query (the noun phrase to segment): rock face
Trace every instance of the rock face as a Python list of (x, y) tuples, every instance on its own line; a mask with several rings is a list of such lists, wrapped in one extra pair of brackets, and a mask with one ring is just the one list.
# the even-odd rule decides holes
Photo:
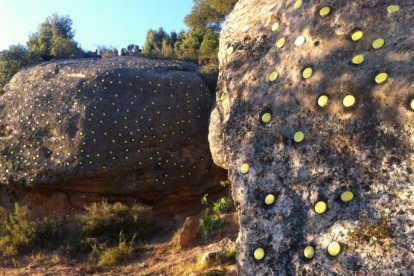
[(88, 200), (105, 197), (113, 199), (136, 199), (148, 202), (163, 202), (167, 205), (182, 204), (201, 197), (204, 192), (217, 188), (224, 171), (212, 163), (207, 137), (209, 112), (212, 101), (209, 91), (197, 72), (198, 66), (187, 63), (137, 58), (118, 58), (106, 60), (81, 60), (46, 63), (26, 69), (16, 75), (8, 85), (5, 95), (0, 98), (0, 152), (0, 182), (14, 189), (29, 192), (40, 191), (44, 193), (64, 192), (70, 196)]
[[(398, 1), (399, 8), (389, 1), (294, 1), (240, 0), (224, 24), (220, 42), (220, 71), (217, 104), (212, 114), (209, 135), (210, 145), (216, 164), (229, 169), (229, 178), (233, 186), (233, 193), (240, 212), (240, 231), (238, 239), (238, 267), (241, 275), (411, 275), (414, 268), (414, 197), (413, 174), (414, 152), (414, 105), (410, 104), (414, 96), (414, 1), (408, 0)], [(335, 256), (329, 254), (328, 247), (333, 240), (340, 245), (340, 253)], [(308, 245), (315, 249), (314, 258), (306, 258), (303, 251)], [(345, 203), (340, 196), (347, 191), (353, 192), (353, 199)], [(254, 255), (257, 248), (263, 249), (264, 257), (258, 261)], [(275, 195), (275, 202), (267, 206), (265, 200), (269, 194)]]

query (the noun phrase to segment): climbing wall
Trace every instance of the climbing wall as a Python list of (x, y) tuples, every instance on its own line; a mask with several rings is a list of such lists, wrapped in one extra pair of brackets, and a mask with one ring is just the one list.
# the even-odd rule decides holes
[(0, 99), (0, 183), (27, 191), (62, 191), (78, 195), (85, 200), (99, 200), (104, 197), (115, 199), (137, 199), (153, 203), (162, 200), (167, 207), (184, 205), (192, 200), (197, 201), (208, 190), (215, 189), (223, 171), (213, 164), (207, 142), (208, 118), (212, 101), (209, 90), (197, 72), (198, 68), (195, 64), (164, 60), (154, 60), (139, 58), (122, 57), (113, 59), (93, 59), (67, 60), (41, 64), (27, 68), (17, 74), (6, 88), (6, 93)]
[(414, 201), (413, 174), (414, 152), (414, 1), (294, 1), (240, 0), (223, 26), (220, 43), (220, 72), (216, 106), (211, 115), (209, 141), (215, 163), (229, 170), (235, 200), (239, 210), (241, 227), (238, 239), (238, 266), (240, 275), (408, 275), (414, 270)]

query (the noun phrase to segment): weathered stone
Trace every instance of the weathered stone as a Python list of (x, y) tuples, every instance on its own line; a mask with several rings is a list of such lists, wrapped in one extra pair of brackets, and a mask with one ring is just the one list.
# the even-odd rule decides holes
[[(298, 1), (240, 0), (224, 24), (220, 39), (220, 71), (217, 104), (211, 118), (209, 138), (214, 161), (228, 170), (235, 200), (240, 209), (240, 231), (238, 239), (238, 266), (240, 275), (410, 275), (414, 269), (414, 211), (413, 163), (414, 113), (409, 104), (414, 97), (414, 2), (410, 0), (398, 1), (400, 11), (388, 12), (389, 1), (302, 1)], [(339, 242), (341, 252), (335, 257), (328, 255), (327, 248), (332, 241)], [(313, 208), (319, 200), (327, 203), (327, 210), (319, 215)], [(304, 258), (304, 250), (309, 244), (315, 248), (314, 259)], [(255, 260), (253, 254), (256, 248), (264, 248), (265, 256), (261, 261)], [(340, 199), (343, 191), (351, 191), (355, 197), (346, 203)], [(268, 194), (274, 194), (277, 200), (268, 207), (263, 201)], [(380, 49), (373, 49), (373, 42), (380, 38), (386, 41)], [(272, 118), (267, 124), (261, 120), (263, 113), (270, 113)], [(330, 14), (321, 16), (319, 11), (326, 6), (330, 6)], [(353, 57), (363, 54), (365, 60), (357, 59), (358, 66), (352, 63)], [(244, 175), (239, 168), (246, 163), (250, 170)], [(357, 29), (364, 34), (359, 40), (357, 36), (350, 38)], [(388, 79), (384, 82), (378, 77), (379, 73), (387, 73)], [(303, 132), (305, 139), (294, 139), (297, 132)], [(328, 104), (323, 98), (318, 102), (320, 95), (328, 95)], [(354, 95), (355, 104), (350, 97), (343, 103), (346, 95)], [(302, 44), (294, 41), (301, 36), (305, 38)], [(271, 30), (276, 22), (281, 26), (275, 31)], [(278, 73), (277, 79), (269, 76), (274, 72)], [(278, 43), (284, 37), (286, 44)], [(310, 67), (312, 72), (302, 72)]]
[(206, 85), (197, 73), (198, 67), (190, 63), (136, 58), (117, 58), (106, 60), (90, 59), (45, 63), (25, 69), (17, 74), (5, 88), (6, 92), (0, 99), (0, 182), (12, 188), (27, 192), (63, 192), (71, 197), (86, 200), (93, 200), (105, 197), (109, 199), (138, 199), (147, 202), (162, 202), (166, 205), (184, 206), (192, 200), (198, 200), (208, 190), (215, 189), (224, 172), (212, 163), (207, 141), (208, 121), (212, 99)]
[(193, 240), (197, 238), (201, 230), (199, 226), (200, 222), (200, 217), (202, 216), (195, 216), (193, 217), (187, 217), (185, 221), (184, 222), (183, 227), (180, 233), (178, 244), (181, 248), (184, 248), (193, 241)]

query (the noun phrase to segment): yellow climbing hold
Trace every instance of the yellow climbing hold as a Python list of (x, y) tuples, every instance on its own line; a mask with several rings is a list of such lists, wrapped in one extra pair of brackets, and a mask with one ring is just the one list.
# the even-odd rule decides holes
[(262, 116), (262, 121), (265, 123), (267, 123), (271, 121), (272, 117), (270, 113), (264, 113)]
[(282, 48), (285, 44), (286, 39), (284, 37), (278, 40), (276, 45), (278, 49), (279, 48)]
[(300, 132), (296, 132), (294, 136), (294, 141), (298, 143), (299, 143), (303, 141), (305, 136), (303, 132), (299, 131)]
[(306, 38), (304, 36), (300, 36), (296, 38), (295, 43), (296, 46), (300, 46), (304, 44), (306, 42)]
[(374, 41), (372, 45), (374, 49), (378, 49), (382, 48), (385, 43), (384, 39), (380, 38), (378, 39), (377, 39)]
[(390, 5), (389, 7), (388, 5), (387, 11), (390, 13), (398, 12), (400, 10), (400, 6), (396, 5)]
[(324, 107), (328, 104), (329, 100), (328, 96), (326, 95), (321, 95), (318, 99), (318, 104), (320, 107)]
[(313, 247), (311, 246), (307, 246), (304, 250), (304, 256), (309, 259), (313, 258), (315, 253), (315, 251)]
[(294, 5), (295, 10), (296, 9), (299, 9), (302, 5), (302, 0), (297, 0)]
[(411, 109), (414, 110), (414, 98), (413, 100), (412, 98), (411, 102), (410, 106), (411, 104)]
[(375, 81), (379, 84), (383, 84), (388, 78), (388, 77), (387, 73), (382, 73), (378, 74), (375, 78)]
[(227, 50), (227, 54), (230, 55), (232, 54), (234, 50), (233, 46), (230, 46)]
[(325, 17), (329, 15), (330, 13), (330, 7), (323, 7), (320, 11), (320, 13), (319, 11), (321, 17)]
[(278, 73), (276, 72), (272, 72), (269, 76), (269, 80), (271, 81), (275, 81), (278, 77)]
[(322, 201), (320, 201), (316, 203), (315, 207), (315, 211), (319, 214), (321, 214), (325, 212), (327, 208), (326, 203)]
[(335, 241), (331, 242), (328, 246), (328, 253), (332, 256), (337, 256), (340, 252), (341, 248), (339, 243)]
[(249, 171), (250, 167), (248, 163), (247, 165), (246, 163), (242, 165), (241, 168), (241, 173), (245, 174)]
[(311, 77), (313, 72), (312, 68), (309, 67), (305, 69), (302, 74), (303, 78), (307, 79), (307, 78)]
[(277, 23), (274, 23), (272, 27), (272, 31), (277, 31), (278, 30), (280, 25), (279, 22), (275, 22)]
[(352, 35), (352, 39), (353, 41), (357, 41), (361, 39), (363, 35), (363, 32), (361, 31), (355, 31)]
[(358, 55), (356, 56), (352, 59), (352, 63), (358, 65), (363, 63), (364, 61), (364, 56), (362, 55)]
[(254, 252), (254, 257), (256, 260), (260, 260), (263, 259), (263, 258), (265, 254), (263, 249), (261, 248), (257, 248)]
[(265, 201), (266, 205), (270, 205), (274, 203), (275, 201), (275, 196), (272, 194), (270, 194), (265, 197)]
[(343, 100), (343, 105), (346, 107), (350, 107), (354, 105), (356, 101), (355, 97), (352, 95), (347, 95)]
[(342, 193), (341, 196), (341, 200), (345, 202), (351, 201), (352, 200), (354, 196), (352, 192), (348, 191), (346, 191)]

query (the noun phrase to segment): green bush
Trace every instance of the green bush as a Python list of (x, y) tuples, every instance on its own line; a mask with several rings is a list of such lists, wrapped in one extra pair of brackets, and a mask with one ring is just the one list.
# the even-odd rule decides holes
[(96, 237), (103, 241), (111, 241), (118, 240), (118, 236), (122, 231), (127, 239), (132, 239), (135, 234), (138, 241), (146, 240), (152, 237), (158, 227), (158, 222), (152, 217), (151, 208), (138, 204), (127, 205), (122, 203), (117, 203), (111, 204), (107, 202), (102, 202), (100, 203), (94, 203), (86, 208), (86, 212), (78, 216), (78, 219), (86, 236), (89, 237)]
[(8, 211), (4, 209), (0, 210), (0, 250), (4, 255), (13, 256), (23, 252), (27, 252), (36, 248), (52, 248), (57, 246), (57, 242), (62, 241), (62, 225), (57, 221), (51, 219), (45, 218), (37, 220), (31, 217), (27, 208), (19, 206), (16, 202), (14, 210)]

